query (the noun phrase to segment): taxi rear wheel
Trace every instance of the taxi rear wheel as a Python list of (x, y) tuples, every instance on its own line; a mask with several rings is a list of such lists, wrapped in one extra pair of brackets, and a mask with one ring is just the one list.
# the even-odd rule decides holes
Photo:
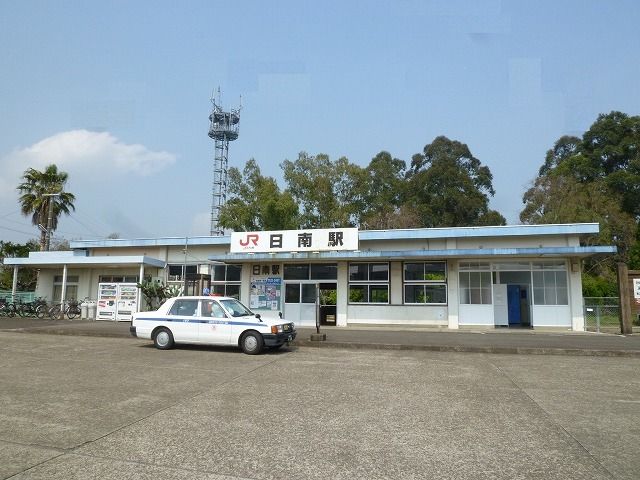
[(261, 334), (251, 331), (244, 334), (241, 339), (240, 344), (242, 351), (246, 354), (253, 355), (257, 354), (261, 352), (264, 346), (264, 342)]
[(154, 343), (155, 347), (162, 350), (169, 349), (173, 346), (174, 342), (173, 336), (170, 330), (166, 328), (160, 328), (155, 332), (154, 339)]

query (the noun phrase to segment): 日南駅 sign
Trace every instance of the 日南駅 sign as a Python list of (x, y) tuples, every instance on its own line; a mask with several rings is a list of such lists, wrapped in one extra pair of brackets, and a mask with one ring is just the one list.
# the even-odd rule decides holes
[(244, 232), (232, 232), (230, 253), (248, 253), (313, 251), (358, 250), (358, 228), (336, 228), (331, 229), (288, 230), (282, 231)]

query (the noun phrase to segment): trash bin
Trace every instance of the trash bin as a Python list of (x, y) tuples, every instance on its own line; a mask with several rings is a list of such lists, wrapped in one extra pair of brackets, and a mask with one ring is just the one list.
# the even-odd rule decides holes
[(96, 318), (96, 314), (97, 306), (95, 301), (93, 301), (88, 303), (87, 308), (88, 306), (88, 319), (93, 320), (97, 319)]
[(81, 305), (81, 319), (87, 319), (88, 317), (88, 306), (86, 302), (83, 302)]

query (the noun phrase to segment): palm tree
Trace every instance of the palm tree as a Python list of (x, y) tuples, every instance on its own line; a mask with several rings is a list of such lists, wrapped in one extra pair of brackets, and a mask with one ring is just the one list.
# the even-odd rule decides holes
[(51, 231), (56, 231), (59, 216), (63, 213), (69, 215), (71, 210), (75, 210), (74, 202), (76, 197), (72, 194), (63, 190), (68, 177), (66, 172), (58, 171), (57, 165), (53, 164), (47, 166), (43, 172), (32, 168), (27, 169), (22, 176), (23, 182), (17, 188), (20, 193), (19, 201), (20, 201), (22, 214), (26, 216), (32, 215), (32, 224), (40, 228), (40, 247), (41, 251), (48, 249), (47, 240), (47, 224), (51, 205)]

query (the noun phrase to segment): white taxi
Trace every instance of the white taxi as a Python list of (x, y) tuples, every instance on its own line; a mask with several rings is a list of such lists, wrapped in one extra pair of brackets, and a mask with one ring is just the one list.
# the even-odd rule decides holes
[(294, 340), (297, 334), (293, 323), (281, 320), (263, 319), (259, 314), (255, 314), (236, 299), (228, 297), (194, 296), (183, 296), (169, 299), (155, 311), (141, 312), (134, 313), (130, 328), (131, 334), (136, 337), (151, 339), (158, 349), (169, 349), (176, 343), (239, 346), (245, 354), (259, 354), (265, 347), (274, 349)]

